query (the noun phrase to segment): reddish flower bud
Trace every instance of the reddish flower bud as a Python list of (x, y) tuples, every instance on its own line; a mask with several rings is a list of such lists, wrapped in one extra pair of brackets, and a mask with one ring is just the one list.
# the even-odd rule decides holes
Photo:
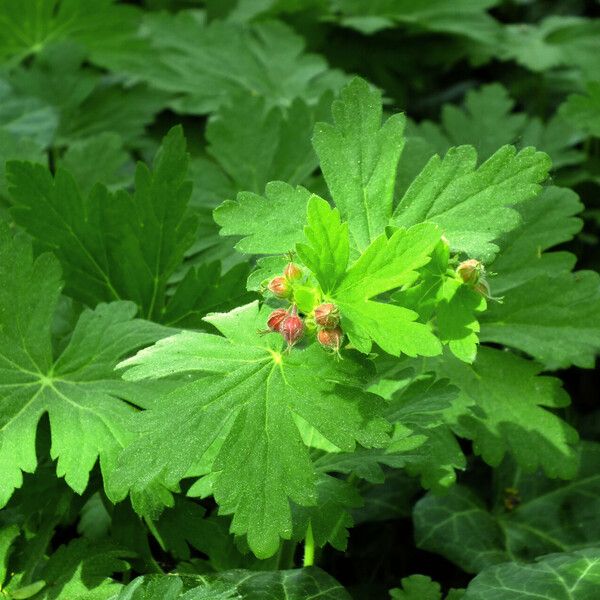
[(290, 348), (296, 344), (302, 337), (304, 333), (304, 324), (302, 319), (297, 314), (297, 310), (296, 306), (293, 306), (290, 314), (282, 322), (279, 330), (285, 340)]
[(269, 316), (267, 322), (267, 326), (270, 331), (279, 332), (283, 322), (289, 315), (288, 311), (284, 309), (280, 308), (273, 311)]
[(268, 289), (278, 298), (287, 298), (291, 293), (291, 288), (286, 278), (281, 276), (277, 276), (270, 281), (268, 285)]
[(324, 303), (314, 308), (314, 317), (315, 321), (319, 326), (331, 329), (337, 326), (340, 320), (339, 311), (338, 307), (332, 303)]
[(457, 268), (456, 271), (464, 283), (474, 285), (478, 283), (485, 270), (483, 265), (477, 259), (469, 259), (460, 263)]
[(302, 276), (302, 271), (295, 263), (289, 262), (284, 270), (284, 275), (288, 280), (292, 281), (300, 279)]
[(344, 337), (343, 333), (339, 327), (336, 327), (332, 329), (320, 329), (317, 334), (317, 340), (323, 347), (331, 349), (337, 353), (342, 343)]

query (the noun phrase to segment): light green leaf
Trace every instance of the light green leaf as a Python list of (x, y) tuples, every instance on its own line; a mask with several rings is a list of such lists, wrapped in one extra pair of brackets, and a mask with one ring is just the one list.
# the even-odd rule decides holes
[(212, 490), (222, 514), (234, 514), (231, 532), (247, 535), (250, 547), (260, 559), (269, 557), (277, 550), (280, 538), (289, 539), (292, 533), (290, 500), (302, 506), (315, 505), (316, 495), (313, 466), (293, 417), (299, 416), (339, 449), (352, 452), (357, 442), (367, 447), (385, 445), (387, 424), (378, 414), (381, 407), (376, 397), (359, 391), (361, 367), (350, 357), (337, 363), (316, 345), (284, 355), (281, 351), (281, 339), (278, 335), (261, 336), (258, 331), (265, 328), (269, 308), (259, 311), (257, 302), (227, 313), (214, 315), (206, 319), (226, 336), (187, 332), (168, 338), (162, 343), (144, 350), (122, 364), (127, 379), (155, 378), (180, 373), (196, 373), (191, 381), (165, 398), (164, 403), (140, 415), (137, 426), (145, 433), (123, 453), (117, 485), (121, 496), (130, 488), (135, 491), (159, 480), (171, 489), (176, 485), (217, 439), (220, 447), (212, 468)]
[(321, 168), (334, 201), (343, 218), (348, 221), (352, 242), (361, 252), (383, 232), (389, 221), (392, 212), (396, 170), (404, 142), (403, 134), (405, 119), (401, 114), (395, 115), (382, 124), (381, 93), (370, 88), (366, 81), (356, 78), (341, 91), (340, 98), (333, 103), (332, 110), (334, 124), (318, 123), (315, 129), (313, 143), (320, 160)]
[(235, 201), (226, 201), (214, 211), (214, 219), (221, 227), (220, 235), (238, 235), (245, 236), (235, 245), (238, 251), (249, 254), (278, 254), (287, 252), (293, 249), (296, 243), (305, 239), (302, 231), (306, 216), (307, 204), (311, 193), (299, 186), (295, 188), (283, 182), (270, 182), (265, 188), (265, 197), (249, 192), (241, 192)]
[(411, 575), (410, 577), (406, 577), (401, 580), (402, 589), (397, 588), (390, 590), (390, 595), (393, 600), (442, 600), (441, 587), (439, 584), (431, 580), (431, 578), (423, 575)]
[(443, 159), (434, 156), (408, 189), (395, 211), (392, 223), (401, 226), (407, 226), (427, 220), (436, 223), (449, 241), (451, 249), (488, 262), (497, 254), (499, 248), (493, 241), (501, 235), (518, 227), (519, 215), (513, 207), (539, 194), (541, 190), (540, 184), (547, 176), (550, 165), (547, 155), (529, 148), (517, 152), (511, 145), (503, 147), (476, 169), (477, 156), (474, 148), (466, 146), (450, 149)]
[(354, 346), (363, 353), (370, 352), (373, 341), (385, 351), (396, 356), (400, 354), (432, 356), (442, 351), (440, 344), (427, 325), (417, 322), (418, 313), (402, 307), (374, 301), (372, 298), (413, 281), (416, 276), (415, 270), (427, 263), (430, 254), (439, 240), (439, 231), (434, 225), (425, 223), (406, 230), (397, 230), (389, 239), (383, 234), (377, 238), (348, 270), (332, 294), (333, 300), (340, 308), (343, 329)]
[(312, 271), (320, 285), (323, 292), (327, 294), (335, 289), (339, 281), (346, 271), (349, 258), (349, 246), (348, 227), (347, 223), (341, 223), (339, 209), (331, 209), (327, 202), (317, 196), (313, 196), (309, 199), (307, 211), (307, 225), (304, 230), (304, 234), (309, 243), (299, 243), (296, 247), (297, 253), (305, 265)]

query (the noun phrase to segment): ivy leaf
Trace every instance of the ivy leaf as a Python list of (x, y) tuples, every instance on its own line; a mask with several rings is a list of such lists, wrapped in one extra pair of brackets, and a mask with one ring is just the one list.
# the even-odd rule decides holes
[(494, 472), (493, 505), (488, 507), (479, 496), (466, 486), (455, 486), (444, 496), (428, 495), (417, 503), (414, 510), (415, 533), (417, 544), (420, 548), (441, 554), (468, 572), (476, 573), (489, 566), (511, 560), (527, 561), (551, 552), (576, 550), (586, 546), (597, 546), (600, 541), (600, 532), (595, 517), (600, 504), (600, 477), (597, 469), (600, 462), (600, 445), (592, 443), (583, 443), (579, 450), (581, 461), (579, 469), (574, 478), (567, 482), (546, 479), (541, 473), (525, 474), (510, 460)]
[(61, 262), (65, 275), (67, 294), (93, 307), (98, 301), (133, 300), (149, 318), (160, 320), (164, 306), (167, 281), (181, 262), (186, 251), (195, 239), (196, 220), (185, 212), (191, 189), (185, 179), (187, 172), (187, 156), (181, 126), (170, 131), (156, 157), (153, 173), (140, 162), (136, 171), (136, 191), (132, 196), (123, 190), (111, 195), (104, 186), (96, 185), (86, 199), (81, 196), (71, 175), (60, 169), (54, 179), (45, 167), (28, 163), (8, 163), (8, 176), (15, 205), (12, 210), (15, 218), (44, 248), (54, 251)]
[(342, 318), (343, 329), (352, 344), (363, 353), (370, 353), (373, 341), (390, 354), (397, 356), (404, 353), (410, 356), (432, 356), (441, 352), (441, 345), (428, 326), (416, 321), (418, 313), (403, 307), (375, 301), (371, 298), (412, 282), (416, 276), (415, 270), (427, 263), (430, 255), (439, 240), (439, 230), (433, 224), (423, 223), (407, 230), (401, 229), (395, 231), (389, 239), (382, 233), (349, 268), (331, 295), (333, 300), (339, 307)]
[(0, 295), (0, 399), (2, 427), (0, 433), (0, 505), (5, 505), (15, 488), (22, 485), (22, 471), (33, 472), (36, 467), (36, 431), (42, 415), (48, 412), (52, 438), (50, 453), (52, 458), (57, 460), (57, 471), (75, 491), (82, 493), (87, 486), (89, 473), (99, 457), (105, 482), (110, 473), (117, 455), (130, 437), (125, 423), (134, 410), (123, 398), (135, 401), (137, 392), (114, 376), (113, 369), (119, 359), (134, 350), (163, 336), (166, 332), (160, 326), (134, 319), (135, 305), (124, 302), (98, 306), (95, 311), (87, 310), (82, 313), (66, 347), (57, 359), (53, 358), (51, 342), (51, 325), (61, 286), (59, 265), (51, 255), (45, 254), (33, 261), (31, 245), (21, 237), (13, 238), (4, 226), (0, 231), (0, 280), (4, 281)]
[(511, 146), (503, 147), (476, 169), (477, 156), (474, 148), (467, 145), (450, 149), (443, 159), (435, 155), (412, 183), (397, 207), (392, 222), (398, 226), (408, 226), (424, 221), (431, 221), (438, 224), (450, 243), (452, 250), (466, 253), (471, 257), (488, 262), (498, 253), (498, 247), (493, 241), (501, 235), (518, 227), (519, 215), (513, 207), (538, 195), (541, 189), (540, 184), (547, 176), (550, 166), (548, 156), (530, 147), (518, 152)]
[[(146, 14), (137, 44), (130, 43), (111, 56), (104, 66), (121, 73), (136, 81), (145, 81), (153, 87), (178, 95), (172, 104), (179, 113), (204, 114), (213, 111), (240, 94), (264, 97), (270, 105), (288, 106), (294, 99), (300, 98), (314, 105), (325, 90), (336, 90), (346, 79), (340, 72), (328, 70), (326, 62), (320, 56), (304, 53), (304, 40), (281, 21), (269, 21), (247, 26), (215, 20), (209, 24), (205, 24), (205, 15), (202, 11), (186, 10), (175, 15), (155, 13)], [(144, 60), (149, 55), (160, 55), (160, 60), (152, 61)]]
[(492, 598), (499, 600), (520, 600), (528, 595), (550, 600), (561, 598), (572, 600), (586, 600), (593, 597), (600, 584), (600, 548), (592, 548), (574, 552), (551, 554), (541, 558), (534, 564), (510, 562), (488, 568), (481, 573), (469, 584), (463, 600), (488, 600)]
[(356, 78), (343, 89), (338, 100), (333, 103), (332, 110), (334, 124), (319, 123), (315, 128), (313, 143), (320, 160), (321, 168), (333, 199), (343, 218), (348, 221), (352, 242), (361, 252), (383, 232), (392, 214), (393, 198), (397, 166), (404, 143), (403, 135), (405, 119), (401, 114), (393, 115), (382, 125), (381, 93), (370, 88), (366, 81)]
[(186, 331), (146, 350), (122, 363), (126, 378), (132, 380), (169, 376), (179, 373), (195, 373), (200, 376), (167, 396), (162, 407), (154, 407), (139, 416), (139, 429), (145, 433), (123, 453), (117, 485), (121, 496), (130, 488), (134, 490), (159, 480), (168, 488), (173, 488), (216, 440), (221, 445), (212, 468), (212, 490), (222, 514), (234, 514), (231, 532), (247, 535), (249, 546), (259, 558), (267, 558), (277, 551), (280, 538), (289, 539), (292, 532), (290, 500), (302, 506), (315, 505), (316, 495), (313, 466), (294, 419), (299, 416), (338, 448), (352, 452), (357, 442), (365, 446), (385, 445), (387, 424), (378, 414), (380, 405), (375, 396), (360, 392), (359, 366), (349, 357), (341, 363), (335, 363), (315, 345), (283, 356), (280, 335), (259, 335), (267, 319), (267, 309), (259, 310), (256, 302), (230, 312), (212, 316), (206, 319), (227, 337)]
[(312, 271), (325, 294), (334, 290), (346, 271), (350, 252), (348, 232), (348, 224), (341, 221), (338, 209), (331, 209), (328, 203), (314, 194), (309, 200), (307, 210), (307, 224), (303, 232), (309, 243), (299, 243), (296, 247), (298, 255), (304, 264)]
[(591, 81), (587, 83), (587, 95), (573, 94), (568, 97), (566, 102), (560, 108), (560, 112), (562, 116), (575, 126), (591, 136), (600, 137), (600, 82), (596, 81)]
[(542, 407), (557, 408), (569, 405), (569, 398), (561, 387), (558, 379), (538, 375), (541, 366), (510, 353), (481, 346), (474, 365), (463, 364), (448, 354), (433, 367), (440, 377), (444, 377), (461, 390), (460, 399), (468, 405), (473, 405), (472, 414), (456, 416), (454, 428), (458, 434), (474, 441), (474, 449), (489, 465), (498, 466), (506, 452), (510, 452), (522, 469), (528, 473), (540, 467), (551, 477), (571, 478), (577, 470), (577, 459), (573, 446), (577, 441), (577, 432), (558, 417)]

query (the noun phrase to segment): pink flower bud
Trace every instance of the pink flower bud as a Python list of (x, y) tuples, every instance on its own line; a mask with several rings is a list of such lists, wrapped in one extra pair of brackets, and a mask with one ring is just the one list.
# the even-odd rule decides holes
[(304, 324), (302, 319), (297, 314), (297, 310), (296, 306), (293, 306), (290, 314), (282, 322), (279, 330), (284, 339), (287, 343), (289, 348), (295, 345), (302, 337), (304, 333)]
[(284, 309), (280, 308), (273, 311), (269, 316), (267, 322), (267, 326), (270, 331), (279, 332), (283, 322), (289, 315), (288, 311)]
[(300, 279), (302, 276), (302, 271), (295, 263), (289, 262), (284, 270), (284, 275), (288, 280), (292, 281)]
[(291, 288), (286, 278), (281, 276), (277, 276), (272, 279), (268, 284), (268, 288), (276, 297), (281, 298), (286, 298), (290, 296), (291, 292)]
[(484, 273), (485, 269), (481, 262), (475, 259), (469, 259), (460, 263), (457, 268), (456, 271), (464, 283), (471, 285), (477, 284)]
[(315, 321), (319, 326), (330, 329), (336, 327), (339, 323), (340, 319), (338, 307), (332, 303), (324, 303), (314, 308), (314, 317)]
[(323, 347), (331, 349), (337, 353), (342, 343), (344, 337), (343, 333), (339, 327), (336, 327), (332, 329), (320, 329), (317, 334), (317, 340)]

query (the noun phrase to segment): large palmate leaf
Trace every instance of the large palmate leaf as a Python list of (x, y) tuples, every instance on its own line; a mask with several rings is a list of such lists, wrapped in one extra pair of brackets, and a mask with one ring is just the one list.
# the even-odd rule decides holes
[(407, 226), (427, 220), (439, 225), (450, 244), (452, 250), (463, 252), (472, 257), (489, 262), (496, 254), (499, 248), (493, 241), (501, 235), (516, 228), (520, 222), (518, 212), (512, 207), (538, 195), (541, 190), (540, 184), (547, 176), (551, 164), (548, 156), (529, 147), (518, 152), (511, 145), (501, 148), (477, 168), (477, 155), (475, 149), (469, 146), (459, 146), (448, 151), (443, 159), (438, 156), (433, 157), (413, 182), (395, 210), (393, 223), (400, 226)]
[(166, 286), (169, 278), (180, 264), (186, 251), (194, 241), (197, 221), (186, 212), (191, 189), (187, 180), (187, 158), (182, 130), (178, 127), (170, 131), (157, 155), (153, 172), (140, 162), (136, 171), (136, 192), (132, 195), (122, 190), (112, 195), (103, 185), (96, 185), (86, 198), (82, 197), (71, 175), (60, 169), (54, 178), (46, 168), (28, 163), (10, 163), (8, 169), (14, 203), (13, 216), (44, 248), (54, 251), (61, 262), (65, 275), (67, 293), (91, 306), (100, 301), (133, 300), (145, 316), (160, 320), (164, 311)]
[(396, 169), (404, 143), (403, 133), (405, 120), (402, 114), (394, 115), (382, 125), (381, 93), (371, 89), (365, 81), (357, 78), (342, 90), (340, 98), (333, 103), (332, 109), (334, 124), (319, 123), (316, 127), (313, 142), (332, 197), (342, 216), (348, 222), (352, 242), (361, 252), (379, 236), (387, 225), (392, 213)]
[[(304, 41), (282, 22), (270, 21), (250, 26), (214, 21), (207, 25), (201, 11), (180, 11), (177, 15), (163, 14), (147, 14), (140, 32), (141, 38), (136, 45), (126, 46), (112, 56), (105, 65), (118, 72), (123, 72), (136, 81), (143, 80), (155, 87), (178, 95), (172, 105), (180, 112), (198, 114), (211, 112), (240, 94), (264, 97), (269, 104), (287, 106), (297, 97), (314, 104), (325, 90), (338, 88), (346, 78), (339, 72), (328, 70), (326, 62), (319, 56), (304, 53)], [(148, 51), (155, 59), (151, 61), (147, 60)]]
[(600, 586), (600, 547), (575, 552), (551, 554), (541, 558), (536, 563), (528, 564), (516, 562), (505, 563), (486, 569), (469, 584), (463, 600), (521, 600), (528, 597), (532, 597), (544, 600), (587, 600), (593, 598)]
[(461, 390), (460, 398), (468, 405), (474, 406), (470, 414), (448, 415), (449, 419), (455, 422), (454, 428), (460, 435), (474, 440), (474, 451), (492, 466), (497, 466), (509, 451), (523, 470), (530, 472), (541, 466), (550, 477), (570, 478), (576, 473), (577, 459), (573, 446), (577, 441), (577, 433), (573, 428), (545, 407), (556, 408), (568, 405), (569, 398), (562, 388), (559, 379), (538, 375), (541, 367), (537, 364), (505, 351), (482, 347), (473, 365), (464, 364), (446, 353), (443, 360), (436, 360), (434, 368), (440, 377), (446, 377)]
[(58, 358), (53, 357), (50, 334), (55, 309), (62, 286), (58, 262), (47, 253), (34, 260), (30, 244), (22, 236), (13, 239), (5, 226), (0, 231), (0, 279), (3, 283), (0, 292), (0, 478), (0, 505), (6, 504), (14, 489), (22, 484), (22, 471), (33, 472), (36, 467), (36, 431), (43, 414), (49, 414), (52, 439), (50, 454), (57, 462), (57, 474), (64, 477), (68, 484), (80, 494), (86, 488), (90, 471), (98, 459), (105, 478), (110, 474), (117, 455), (130, 436), (125, 423), (134, 409), (121, 399), (136, 401), (137, 391), (114, 376), (113, 369), (119, 359), (133, 350), (165, 335), (165, 329), (148, 322), (134, 319), (135, 307), (132, 303), (120, 302), (84, 311), (79, 319), (68, 344)]
[(281, 337), (273, 335), (263, 337), (257, 332), (264, 328), (268, 314), (253, 303), (229, 313), (216, 314), (206, 319), (226, 336), (185, 332), (147, 349), (123, 363), (126, 378), (132, 380), (170, 376), (179, 373), (195, 373), (197, 377), (165, 398), (163, 403), (140, 415), (138, 427), (144, 434), (123, 453), (117, 485), (121, 495), (159, 481), (172, 489), (213, 444), (217, 444), (218, 452), (212, 466), (211, 488), (222, 514), (233, 514), (232, 533), (247, 534), (249, 545), (258, 557), (266, 558), (277, 550), (280, 538), (289, 539), (292, 533), (290, 500), (305, 507), (316, 503), (314, 471), (295, 420), (299, 416), (339, 449), (352, 452), (357, 442), (365, 446), (382, 446), (386, 441), (387, 423), (377, 414), (381, 407), (378, 397), (359, 391), (362, 366), (350, 358), (338, 364), (315, 345), (287, 354), (281, 354)]
[(464, 486), (456, 486), (445, 496), (428, 495), (417, 503), (414, 510), (415, 533), (417, 545), (424, 549), (442, 554), (468, 572), (477, 572), (489, 566), (511, 560), (531, 560), (546, 553), (571, 551), (588, 546), (599, 546), (600, 532), (596, 517), (600, 502), (600, 476), (597, 471), (600, 460), (600, 445), (585, 442), (581, 448), (581, 464), (575, 478), (567, 482), (546, 479), (541, 473), (526, 475), (510, 461), (495, 472), (493, 507), (488, 505), (472, 490)]

